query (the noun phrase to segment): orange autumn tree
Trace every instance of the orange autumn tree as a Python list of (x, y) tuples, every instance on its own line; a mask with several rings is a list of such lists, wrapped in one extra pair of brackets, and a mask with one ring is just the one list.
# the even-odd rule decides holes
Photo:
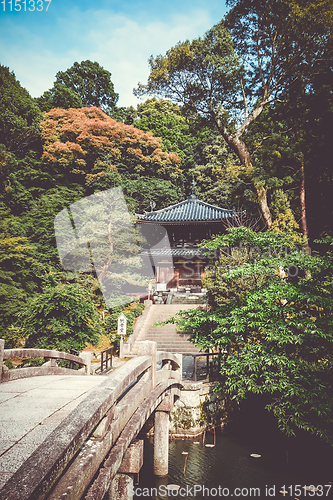
[(161, 138), (156, 138), (150, 133), (145, 133), (132, 126), (116, 122), (96, 106), (76, 109), (53, 109), (44, 115), (45, 117), (42, 122), (43, 158), (46, 162), (60, 166), (70, 173), (85, 175), (86, 184), (93, 184), (97, 176), (103, 176), (112, 171), (124, 175), (129, 178), (135, 179), (141, 176), (156, 177), (168, 180), (176, 180), (181, 174), (180, 159), (177, 155), (161, 151)]

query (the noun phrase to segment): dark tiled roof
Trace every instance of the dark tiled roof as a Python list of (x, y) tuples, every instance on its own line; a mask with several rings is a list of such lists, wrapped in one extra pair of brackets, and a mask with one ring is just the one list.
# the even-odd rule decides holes
[(179, 203), (157, 211), (147, 212), (143, 215), (137, 215), (139, 222), (143, 221), (152, 222), (199, 222), (210, 221), (217, 222), (223, 219), (233, 216), (233, 211), (228, 209), (221, 208), (204, 202), (198, 199), (196, 195), (192, 194), (185, 200)]

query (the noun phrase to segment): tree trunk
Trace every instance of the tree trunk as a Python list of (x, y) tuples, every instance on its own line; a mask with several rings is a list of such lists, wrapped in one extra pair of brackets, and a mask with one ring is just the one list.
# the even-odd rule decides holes
[(306, 238), (307, 244), (307, 250), (309, 253), (308, 240), (308, 230), (306, 212), (305, 188), (305, 178), (304, 161), (304, 157), (301, 148), (300, 137), (300, 133), (298, 123), (294, 116), (295, 135), (298, 143), (298, 149), (302, 156), (301, 165), (301, 174), (300, 197), (301, 219), (300, 221), (301, 229), (303, 234)]
[(306, 212), (305, 191), (305, 185), (304, 166), (304, 162), (302, 159), (302, 164), (301, 168), (302, 178), (300, 188), (300, 195), (301, 217), (301, 229), (303, 234), (307, 239), (308, 241), (308, 232), (307, 221)]
[(301, 218), (300, 223), (302, 232), (306, 239), (306, 253), (310, 255), (310, 251), (308, 235), (308, 230), (306, 212), (305, 190), (305, 184), (304, 165), (304, 161), (302, 157), (302, 163), (301, 170), (302, 178), (300, 188), (300, 198), (301, 214)]
[(267, 192), (264, 186), (262, 185), (256, 185), (255, 183), (255, 188), (256, 188), (259, 206), (264, 220), (269, 229), (272, 225), (272, 218), (270, 210), (267, 201)]
[[(230, 134), (227, 128), (219, 118), (218, 114), (211, 112), (219, 131), (230, 147), (236, 154), (245, 168), (245, 171), (248, 178), (253, 184), (257, 193), (257, 199), (263, 220), (269, 229), (272, 225), (272, 216), (267, 201), (267, 191), (261, 182), (254, 177), (253, 167), (250, 154), (246, 145), (241, 139), (242, 136), (253, 121), (255, 121), (261, 113), (264, 107), (267, 103), (266, 99), (256, 106), (248, 116), (246, 116), (241, 126), (235, 132)], [(245, 115), (247, 115), (247, 104), (245, 98)]]
[(267, 198), (267, 192), (264, 186), (258, 181), (254, 178), (253, 171), (253, 166), (251, 162), (251, 157), (246, 145), (240, 138), (234, 135), (224, 135), (223, 133), (224, 138), (232, 149), (237, 155), (241, 162), (244, 166), (246, 170), (246, 174), (248, 178), (252, 181), (257, 193), (257, 199), (262, 216), (265, 223), (268, 228), (270, 228), (272, 224), (272, 218), (270, 210), (268, 205)]

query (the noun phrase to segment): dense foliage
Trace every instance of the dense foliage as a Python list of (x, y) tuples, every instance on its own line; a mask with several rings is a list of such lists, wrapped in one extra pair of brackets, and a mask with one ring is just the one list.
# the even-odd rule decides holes
[[(321, 66), (327, 65), (331, 44), (332, 14), (332, 4), (330, 0), (314, 4), (308, 9), (303, 7), (303, 2), (295, 2), (256, 0), (249, 2), (241, 0), (230, 0), (231, 9), (225, 19), (208, 30), (204, 36), (191, 41), (180, 42), (162, 55), (149, 58), (150, 74), (146, 85), (139, 84), (136, 95), (158, 95), (182, 105), (190, 113), (197, 112), (212, 123), (244, 166), (246, 175), (254, 193), (263, 218), (269, 229), (273, 222), (265, 178), (252, 162), (253, 151), (249, 148), (247, 137), (251, 132), (251, 127), (266, 107), (274, 105), (284, 99), (290, 99), (296, 84), (309, 86)], [(325, 16), (327, 8), (331, 14)]]
[(176, 179), (181, 172), (178, 166), (180, 159), (174, 154), (162, 151), (160, 141), (151, 135), (133, 127), (116, 121), (95, 107), (67, 110), (55, 109), (46, 114), (42, 122), (43, 158), (47, 163), (60, 165), (71, 172), (85, 175), (86, 183), (90, 184), (99, 176), (105, 175), (103, 168), (109, 171), (124, 172), (128, 177), (151, 176), (157, 176), (163, 179)]
[[(110, 334), (111, 330), (101, 317), (107, 317), (108, 313), (96, 275), (90, 270), (80, 273), (74, 273), (63, 269), (60, 263), (55, 237), (54, 218), (65, 208), (93, 193), (117, 186), (122, 187), (130, 212), (142, 212), (150, 207), (151, 200), (161, 206), (181, 201), (183, 185), (180, 158), (173, 152), (165, 151), (161, 139), (132, 126), (117, 122), (97, 107), (78, 107), (67, 109), (56, 108), (42, 115), (36, 103), (7, 68), (1, 67), (3, 93), (0, 114), (3, 131), (0, 148), (0, 193), (1, 227), (0, 285), (2, 334), (7, 347), (31, 346), (60, 348), (64, 350), (81, 349), (88, 343), (97, 343), (101, 333)], [(20, 139), (23, 131), (27, 140), (18, 150), (13, 145), (13, 137)], [(74, 92), (69, 86), (66, 94)]]
[(20, 312), (26, 305), (30, 297), (35, 295), (40, 289), (40, 282), (39, 275), (41, 270), (33, 248), (29, 245), (27, 237), (13, 236), (10, 232), (10, 225), (13, 220), (6, 211), (0, 209), (0, 213), (1, 217), (0, 222), (0, 311), (2, 327), (1, 336), (11, 343), (11, 336), (9, 330), (10, 326), (17, 320)]
[(61, 351), (67, 351), (69, 346), (73, 349), (80, 351), (85, 348), (88, 342), (94, 344), (98, 343), (101, 328), (99, 324), (99, 317), (90, 293), (88, 293), (78, 284), (61, 284), (54, 286), (46, 286), (41, 294), (36, 297), (22, 313), (19, 318), (21, 327), (28, 338), (26, 345), (28, 347), (42, 348), (46, 346)]
[(301, 245), (302, 241), (297, 234), (285, 235), (273, 232), (257, 233), (246, 227), (230, 228), (225, 236), (214, 238), (204, 244), (211, 256), (215, 255), (205, 277), (210, 307), (207, 311), (185, 311), (175, 319), (181, 328), (193, 332), (193, 341), (203, 348), (220, 349), (222, 353), (221, 375), (223, 388), (237, 402), (251, 394), (268, 394), (272, 397), (266, 408), (274, 413), (282, 430), (288, 434), (294, 434), (298, 428), (315, 434), (332, 443), (333, 433), (332, 403), (333, 385), (332, 367), (333, 363), (333, 254), (330, 250), (324, 257), (317, 255), (310, 256)]
[(38, 133), (40, 119), (42, 115), (40, 110), (29, 94), (27, 90), (22, 87), (15, 77), (14, 73), (10, 71), (8, 67), (0, 66), (0, 86), (1, 90), (0, 97), (0, 144), (5, 144), (8, 150), (20, 154), (26, 149), (29, 144), (35, 140)]

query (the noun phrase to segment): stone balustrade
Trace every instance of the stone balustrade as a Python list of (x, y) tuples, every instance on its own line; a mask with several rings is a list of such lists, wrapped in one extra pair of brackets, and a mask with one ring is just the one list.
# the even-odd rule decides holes
[[(2, 383), (22, 378), (47, 375), (63, 375), (74, 374), (81, 375), (83, 374), (90, 375), (91, 369), (91, 352), (82, 352), (79, 356), (59, 351), (43, 349), (31, 349), (27, 348), (17, 349), (4, 349), (5, 341), (0, 338), (0, 383)], [(28, 358), (43, 358), (46, 360), (44, 364), (38, 367), (26, 367), (11, 369), (9, 370), (4, 363), (5, 360), (20, 359), (26, 359)], [(69, 361), (69, 362), (80, 366), (80, 370), (74, 370), (70, 368), (63, 368), (58, 366), (56, 362), (57, 359)]]

